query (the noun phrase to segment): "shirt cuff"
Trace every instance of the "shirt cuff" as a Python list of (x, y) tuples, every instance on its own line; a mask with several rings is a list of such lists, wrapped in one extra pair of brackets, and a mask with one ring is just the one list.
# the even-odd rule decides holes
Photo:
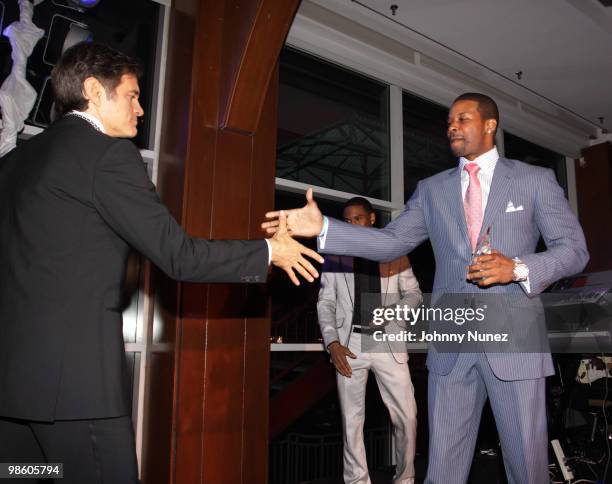
[(329, 224), (328, 217), (324, 215), (323, 220), (323, 226), (321, 231), (318, 237), (319, 249), (324, 249)]
[(530, 284), (529, 277), (526, 277), (528, 278), (524, 281), (520, 281), (520, 283), (524, 289), (525, 290), (526, 294), (530, 294), (531, 290), (530, 288)]
[(271, 263), (272, 257), (272, 247), (270, 242), (268, 239), (264, 239), (267, 245), (268, 249), (268, 267)]

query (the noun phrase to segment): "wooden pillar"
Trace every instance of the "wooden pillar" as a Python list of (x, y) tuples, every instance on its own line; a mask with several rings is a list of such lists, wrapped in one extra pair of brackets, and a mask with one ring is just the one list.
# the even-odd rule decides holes
[[(273, 208), (276, 146), (278, 79), (277, 60), (300, 0), (174, 0), (171, 17), (158, 187), (163, 200), (190, 234), (206, 238), (261, 239), (259, 225), (265, 211)], [(150, 360), (143, 453), (143, 483), (267, 483), (269, 343), (270, 313), (265, 287), (234, 284), (176, 284), (158, 275), (154, 279), (155, 325)]]
[(584, 272), (592, 272), (608, 270), (612, 269), (612, 253), (610, 249), (612, 245), (612, 226), (610, 222), (612, 215), (612, 144), (608, 141), (582, 150), (583, 158), (575, 163), (576, 185), (579, 218), (584, 231), (590, 256), (590, 260)]

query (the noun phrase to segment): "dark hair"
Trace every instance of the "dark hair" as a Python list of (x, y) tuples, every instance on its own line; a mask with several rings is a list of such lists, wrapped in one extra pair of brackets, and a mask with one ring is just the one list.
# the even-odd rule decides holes
[(81, 42), (66, 50), (53, 69), (51, 75), (52, 83), (55, 95), (55, 108), (59, 116), (63, 115), (72, 110), (86, 110), (88, 102), (83, 93), (83, 82), (90, 77), (95, 77), (103, 86), (108, 96), (112, 95), (119, 84), (123, 75), (128, 74), (138, 77), (142, 75), (143, 68), (139, 61), (109, 47), (104, 44)]
[[(499, 121), (499, 113), (497, 103), (490, 97), (480, 93), (464, 93), (456, 98), (453, 102), (453, 104), (459, 101), (474, 101), (478, 103), (478, 111), (483, 120), (494, 119), (498, 125)], [(496, 129), (497, 131), (497, 124)]]
[(369, 213), (373, 213), (374, 211), (372, 206), (370, 202), (366, 199), (362, 197), (354, 197), (344, 203), (343, 210), (350, 206), (359, 206), (363, 207), (366, 212)]

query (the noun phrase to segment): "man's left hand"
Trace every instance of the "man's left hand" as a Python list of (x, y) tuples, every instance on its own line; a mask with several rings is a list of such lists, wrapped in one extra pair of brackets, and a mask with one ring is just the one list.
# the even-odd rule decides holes
[(467, 279), (482, 287), (489, 286), (493, 284), (506, 284), (513, 281), (514, 260), (505, 256), (496, 250), (492, 250), (490, 254), (477, 256), (473, 259), (473, 263), (468, 268)]
[(302, 275), (307, 281), (312, 282), (320, 275), (314, 267), (305, 257), (309, 257), (320, 263), (324, 262), (323, 258), (316, 252), (304, 246), (293, 239), (289, 234), (287, 230), (287, 216), (283, 210), (279, 214), (279, 225), (273, 238), (269, 239), (272, 250), (272, 255), (271, 262), (285, 271), (293, 283), (299, 287), (300, 283), (296, 273)]

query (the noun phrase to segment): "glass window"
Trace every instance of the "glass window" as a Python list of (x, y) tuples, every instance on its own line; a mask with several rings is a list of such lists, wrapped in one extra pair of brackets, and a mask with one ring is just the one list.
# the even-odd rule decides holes
[(506, 158), (515, 159), (534, 165), (540, 166), (552, 169), (555, 173), (558, 182), (564, 190), (567, 198), (567, 182), (566, 161), (564, 156), (560, 154), (504, 131), (504, 150)]
[[(446, 135), (447, 128), (448, 108), (447, 108), (405, 92), (403, 92), (403, 140), (404, 162), (404, 194), (406, 201), (411, 197), (419, 181), (449, 168), (455, 167), (457, 163), (456, 158), (452, 155)], [(414, 272), (419, 282), (421, 289), (425, 292), (431, 291), (435, 269), (435, 262), (430, 242), (426, 241), (409, 254)]]
[(452, 155), (446, 134), (447, 128), (448, 108), (405, 92), (403, 92), (403, 143), (404, 165), (404, 196), (407, 201), (414, 191), (418, 182), (423, 179), (449, 168), (455, 167), (457, 163), (456, 158)]
[[(79, 9), (71, 7), (69, 2), (41, 2), (33, 11), (33, 23), (45, 31), (45, 36), (37, 42), (27, 62), (26, 76), (28, 81), (36, 91), (36, 99), (25, 123), (43, 128), (47, 127), (55, 118), (54, 97), (50, 79), (51, 70), (63, 52), (70, 46), (79, 41), (91, 40), (106, 44), (126, 54), (142, 60), (144, 71), (139, 83), (141, 91), (140, 102), (146, 114), (140, 119), (138, 134), (133, 140), (139, 148), (152, 148), (153, 140), (150, 134), (155, 109), (153, 96), (156, 64), (158, 27), (160, 11), (160, 4), (149, 0), (111, 1), (106, 0), (99, 3), (94, 9)], [(8, 38), (0, 35), (0, 83), (8, 76), (12, 68), (12, 51)], [(0, 30), (12, 22), (19, 19), (19, 8), (16, 1), (6, 2), (1, 1), (0, 6)]]
[(290, 49), (284, 49), (280, 57), (280, 75), (278, 123), (277, 176), (282, 178), (384, 200), (390, 200), (390, 180), (388, 110), (388, 86), (312, 56)]

